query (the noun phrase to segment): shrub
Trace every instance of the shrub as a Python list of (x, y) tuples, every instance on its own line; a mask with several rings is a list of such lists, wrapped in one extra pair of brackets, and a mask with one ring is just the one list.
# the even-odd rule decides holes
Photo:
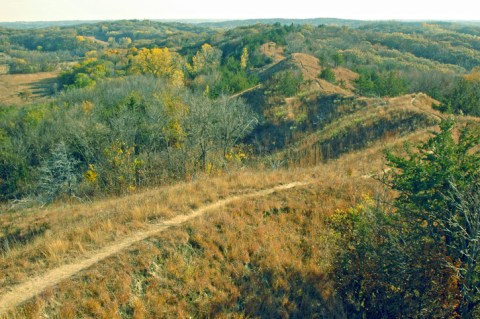
[(331, 219), (331, 224), (338, 234), (341, 249), (336, 266), (337, 289), (344, 302), (345, 308), (350, 318), (477, 318), (479, 314), (480, 296), (480, 271), (479, 267), (480, 249), (477, 244), (480, 240), (480, 152), (475, 150), (480, 141), (480, 129), (469, 125), (461, 130), (458, 139), (453, 138), (454, 121), (448, 120), (441, 123), (441, 130), (426, 142), (413, 149), (406, 147), (407, 158), (387, 153), (388, 164), (393, 168), (387, 179), (387, 185), (399, 194), (393, 203), (388, 202), (385, 206), (368, 199), (363, 204), (349, 210), (337, 212)]
[(270, 95), (275, 96), (294, 96), (297, 92), (300, 86), (303, 82), (303, 77), (301, 73), (297, 73), (290, 71), (284, 71), (276, 73), (268, 82), (267, 85), (267, 90)]
[(336, 79), (335, 74), (331, 68), (327, 67), (325, 68), (324, 68), (320, 74), (320, 78), (332, 83), (335, 82)]
[(38, 187), (41, 200), (45, 202), (50, 202), (63, 195), (74, 196), (75, 191), (78, 181), (79, 174), (76, 165), (79, 163), (71, 157), (64, 142), (59, 142), (52, 151), (51, 156), (43, 162), (39, 169), (40, 179)]

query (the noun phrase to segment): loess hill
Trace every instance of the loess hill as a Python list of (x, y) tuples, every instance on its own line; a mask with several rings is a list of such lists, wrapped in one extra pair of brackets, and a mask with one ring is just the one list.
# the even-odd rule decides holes
[[(371, 22), (317, 19), (305, 21), (266, 21), (189, 24), (140, 21), (90, 22), (73, 26), (67, 23), (0, 27), (0, 72), (0, 115), (0, 318), (397, 318), (462, 317), (478, 315), (480, 294), (472, 296), (471, 309), (461, 284), (464, 278), (442, 264), (442, 260), (452, 261), (446, 245), (432, 243), (438, 237), (424, 235), (433, 223), (421, 224), (418, 240), (426, 257), (417, 264), (409, 256), (411, 245), (394, 255), (382, 250), (384, 243), (392, 246), (410, 238), (396, 237), (399, 228), (409, 234), (409, 222), (395, 220), (397, 190), (389, 182), (400, 169), (385, 159), (385, 150), (415, 158), (403, 145), (418, 145), (437, 135), (453, 117), (451, 146), (462, 142), (463, 127), (480, 128), (480, 25), (459, 23)], [(411, 287), (389, 281), (391, 273), (428, 279), (424, 287)], [(460, 167), (476, 176), (479, 168), (460, 157), (450, 162), (452, 173)], [(454, 156), (463, 150), (475, 159), (480, 141), (472, 137), (474, 148), (460, 147), (444, 156)], [(385, 260), (385, 271), (370, 263)], [(440, 170), (427, 168), (422, 177)], [(435, 157), (429, 148), (425, 158)], [(33, 286), (27, 297), (21, 295)]]

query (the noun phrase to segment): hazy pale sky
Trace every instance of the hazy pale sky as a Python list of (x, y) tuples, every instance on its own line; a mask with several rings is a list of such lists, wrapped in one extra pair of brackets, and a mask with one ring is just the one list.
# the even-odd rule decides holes
[(239, 19), (262, 18), (303, 18), (326, 17), (373, 20), (378, 19), (464, 20), (480, 20), (480, 3), (476, 0), (397, 0), (393, 1), (383, 0), (278, 0), (240, 0), (234, 1), (224, 0), (88, 0), (0, 0), (0, 21), (24, 21), (87, 20), (138, 19)]

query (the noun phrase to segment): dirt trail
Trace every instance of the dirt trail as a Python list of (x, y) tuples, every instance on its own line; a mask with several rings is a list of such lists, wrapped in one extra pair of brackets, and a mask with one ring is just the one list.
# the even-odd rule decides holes
[(254, 86), (232, 95), (231, 94), (230, 98), (235, 98), (240, 96), (244, 94), (245, 93), (249, 92), (261, 87), (263, 85), (259, 84)]
[(181, 215), (164, 222), (150, 226), (147, 230), (136, 233), (120, 241), (105, 247), (99, 250), (88, 253), (83, 259), (75, 263), (64, 265), (49, 271), (44, 274), (26, 281), (16, 286), (12, 287), (10, 291), (0, 296), (0, 315), (8, 310), (13, 308), (43, 292), (47, 288), (53, 286), (73, 276), (79, 272), (111, 256), (116, 254), (134, 244), (158, 233), (164, 231), (173, 226), (179, 225), (204, 214), (208, 211), (221, 207), (237, 200), (255, 197), (265, 196), (274, 192), (292, 188), (307, 184), (298, 182), (291, 183), (263, 190), (241, 195), (229, 197), (198, 209), (187, 215)]

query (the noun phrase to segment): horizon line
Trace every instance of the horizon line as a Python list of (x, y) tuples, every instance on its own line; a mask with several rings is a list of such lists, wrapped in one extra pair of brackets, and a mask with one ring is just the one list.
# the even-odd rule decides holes
[(468, 19), (429, 19), (427, 18), (423, 19), (395, 18), (391, 19), (387, 18), (383, 19), (371, 19), (349, 18), (326, 17), (304, 18), (292, 18), (278, 17), (276, 18), (240, 18), (236, 19), (228, 18), (225, 19), (221, 18), (147, 18), (129, 18), (111, 19), (107, 18), (103, 19), (78, 19), (56, 20), (27, 20), (5, 21), (0, 21), (0, 23), (37, 23), (48, 22), (52, 23), (57, 22), (102, 22), (125, 21), (132, 21), (136, 20), (140, 21), (179, 22), (202, 23), (207, 22), (215, 22), (213, 23), (222, 22), (244, 21), (261, 20), (296, 20), (300, 21), (305, 20), (330, 19), (348, 21), (363, 21), (367, 22), (384, 21), (414, 22), (430, 21), (441, 22), (480, 22), (480, 19), (476, 20)]

